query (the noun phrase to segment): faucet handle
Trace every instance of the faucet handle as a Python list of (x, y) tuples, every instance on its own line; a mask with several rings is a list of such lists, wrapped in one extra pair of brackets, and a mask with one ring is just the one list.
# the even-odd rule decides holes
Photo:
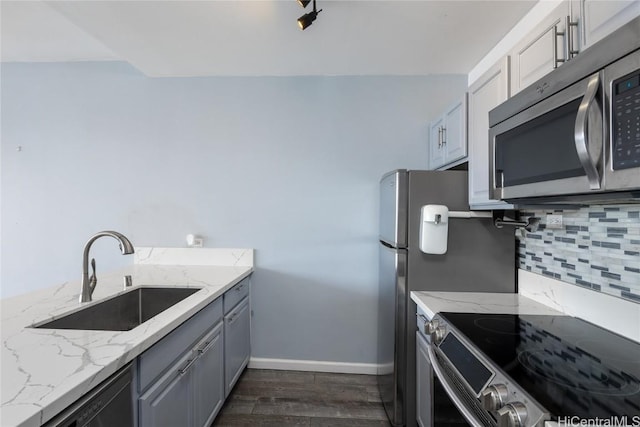
[(89, 292), (91, 296), (97, 284), (96, 269), (95, 258), (92, 258), (91, 263), (92, 273), (89, 279)]

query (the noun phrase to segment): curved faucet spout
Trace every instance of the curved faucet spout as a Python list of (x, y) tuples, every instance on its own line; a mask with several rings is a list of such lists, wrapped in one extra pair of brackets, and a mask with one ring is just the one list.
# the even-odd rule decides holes
[(134, 253), (134, 248), (129, 239), (119, 232), (106, 230), (108, 231), (101, 231), (90, 238), (85, 245), (83, 253), (82, 270), (82, 285), (81, 289), (80, 302), (87, 302), (91, 301), (91, 297), (97, 283), (97, 279), (95, 276), (95, 263), (92, 259), (92, 265), (94, 272), (91, 280), (89, 278), (89, 251), (94, 241), (101, 237), (108, 236), (118, 240), (120, 249), (123, 255), (132, 254)]

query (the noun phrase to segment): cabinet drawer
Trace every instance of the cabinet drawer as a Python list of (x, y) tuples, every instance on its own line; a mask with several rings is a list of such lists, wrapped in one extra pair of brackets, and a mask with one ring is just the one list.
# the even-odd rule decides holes
[(249, 278), (245, 278), (240, 282), (230, 289), (224, 294), (224, 315), (228, 314), (237, 304), (239, 302), (249, 294), (250, 283), (249, 282)]
[(139, 357), (139, 390), (142, 392), (157, 378), (161, 375), (168, 366), (172, 365), (172, 362), (194, 346), (197, 340), (201, 338), (210, 328), (221, 320), (223, 316), (223, 305), (222, 298), (218, 298), (169, 334)]

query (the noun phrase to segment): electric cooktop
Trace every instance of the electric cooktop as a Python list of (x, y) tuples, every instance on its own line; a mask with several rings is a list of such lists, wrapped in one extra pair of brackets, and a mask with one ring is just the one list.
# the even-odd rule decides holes
[(557, 420), (563, 417), (576, 417), (583, 419), (622, 417), (640, 422), (640, 344), (582, 320), (566, 316), (492, 314), (453, 313), (439, 313), (445, 320), (462, 334), (478, 349), (551, 414), (552, 418)]

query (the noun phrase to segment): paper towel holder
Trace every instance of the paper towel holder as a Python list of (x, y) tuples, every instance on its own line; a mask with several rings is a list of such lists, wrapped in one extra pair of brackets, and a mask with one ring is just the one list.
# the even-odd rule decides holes
[(540, 223), (540, 218), (532, 216), (527, 219), (527, 221), (509, 220), (504, 219), (505, 210), (494, 210), (493, 213), (493, 218), (495, 227), (499, 229), (506, 225), (521, 228), (523, 228), (527, 231), (532, 233), (537, 231), (539, 227)]
[(525, 221), (505, 219), (505, 210), (494, 210), (492, 211), (449, 211), (449, 217), (454, 218), (463, 218), (467, 219), (474, 218), (492, 218), (495, 227), (500, 229), (504, 226), (513, 226), (519, 228), (523, 228), (529, 232), (537, 232), (540, 222), (540, 217), (530, 217)]

